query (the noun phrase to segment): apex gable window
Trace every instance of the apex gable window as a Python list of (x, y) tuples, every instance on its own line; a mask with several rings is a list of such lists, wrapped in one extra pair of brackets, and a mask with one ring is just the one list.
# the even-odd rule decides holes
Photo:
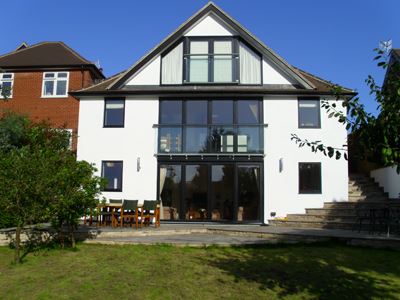
[(54, 97), (52, 98), (63, 97), (67, 97), (68, 90), (69, 72), (44, 72), (43, 74), (43, 78), (42, 97), (49, 98)]
[(309, 99), (311, 98), (299, 98), (298, 101), (298, 116), (299, 128), (321, 128), (320, 119), (320, 102), (319, 98)]
[(184, 56), (185, 77), (183, 82), (188, 83), (239, 83), (238, 66), (238, 60), (239, 56), (238, 51), (238, 41), (234, 38), (218, 37), (206, 38), (195, 37), (185, 39)]
[(301, 162), (299, 164), (299, 194), (319, 194), (322, 192), (321, 185), (321, 163)]
[(11, 98), (12, 96), (12, 91), (14, 75), (13, 73), (0, 73), (0, 98), (5, 98), (3, 97)]
[(105, 100), (104, 117), (104, 127), (124, 127), (125, 103), (125, 99), (121, 98), (115, 99), (117, 98), (106, 98)]
[(104, 189), (104, 191), (122, 191), (122, 185), (123, 165), (123, 161), (102, 161), (102, 171), (101, 176), (107, 180), (107, 184)]

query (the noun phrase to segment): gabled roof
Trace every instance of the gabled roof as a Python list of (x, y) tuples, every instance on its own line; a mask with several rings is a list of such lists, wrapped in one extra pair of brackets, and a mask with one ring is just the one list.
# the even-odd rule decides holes
[(235, 31), (247, 42), (260, 52), (263, 56), (267, 57), (282, 71), (300, 83), (304, 88), (311, 89), (315, 88), (312, 83), (303, 76), (294, 68), (257, 38), (253, 35), (240, 24), (212, 2), (210, 2), (201, 9), (178, 28), (130, 68), (119, 78), (110, 84), (109, 89), (116, 89), (121, 87), (126, 81), (146, 64), (170, 46), (182, 36), (189, 29), (204, 17), (211, 13), (217, 16)]
[(40, 43), (29, 46), (23, 44), (14, 51), (0, 56), (0, 67), (4, 69), (23, 68), (40, 68), (63, 67), (78, 67), (85, 66), (92, 69), (95, 74), (100, 78), (104, 78), (104, 76), (95, 64), (85, 59), (75, 51), (62, 42), (42, 42)]

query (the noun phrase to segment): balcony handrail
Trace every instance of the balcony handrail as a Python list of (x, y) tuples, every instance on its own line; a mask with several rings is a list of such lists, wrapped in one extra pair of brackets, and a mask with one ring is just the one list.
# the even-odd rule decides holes
[(257, 123), (240, 124), (234, 123), (236, 124), (154, 124), (153, 123), (152, 128), (172, 127), (238, 127), (247, 127), (245, 126), (257, 127), (257, 126), (266, 128), (267, 126), (268, 128), (268, 123), (261, 123), (263, 124)]

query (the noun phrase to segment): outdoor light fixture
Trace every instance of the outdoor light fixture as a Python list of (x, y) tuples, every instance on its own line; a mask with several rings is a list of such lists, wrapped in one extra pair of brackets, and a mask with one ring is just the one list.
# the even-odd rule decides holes
[(279, 161), (279, 172), (282, 173), (283, 169), (283, 158), (280, 158)]
[(137, 172), (139, 172), (141, 168), (140, 159), (140, 157), (138, 157), (137, 160)]

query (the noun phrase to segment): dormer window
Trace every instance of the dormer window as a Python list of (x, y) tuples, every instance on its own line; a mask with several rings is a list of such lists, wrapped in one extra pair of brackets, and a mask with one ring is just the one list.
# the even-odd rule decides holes
[(184, 63), (185, 70), (184, 75), (184, 83), (194, 83), (198, 84), (207, 83), (239, 83), (238, 64), (239, 59), (238, 48), (238, 43), (236, 39), (232, 38), (198, 38), (189, 38), (185, 40)]

